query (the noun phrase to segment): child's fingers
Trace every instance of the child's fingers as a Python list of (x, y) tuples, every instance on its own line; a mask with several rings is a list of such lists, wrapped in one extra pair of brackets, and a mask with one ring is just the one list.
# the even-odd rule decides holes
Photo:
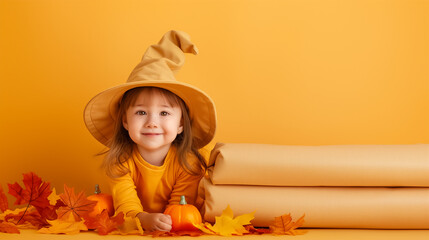
[(171, 224), (169, 224), (162, 222), (160, 222), (156, 225), (155, 230), (162, 231), (170, 231), (172, 227)]
[(170, 215), (158, 214), (158, 218), (155, 224), (154, 225), (153, 230), (164, 231), (170, 231), (172, 227), (172, 223)]
[(171, 216), (169, 215), (163, 214), (163, 215), (160, 219), (160, 221), (170, 225), (172, 225), (172, 223)]

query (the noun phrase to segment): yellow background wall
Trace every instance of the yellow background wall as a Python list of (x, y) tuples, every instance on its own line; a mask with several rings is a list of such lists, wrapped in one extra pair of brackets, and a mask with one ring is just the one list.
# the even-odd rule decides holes
[(429, 0), (252, 0), (122, 0), (0, 0), (0, 183), (7, 192), (7, 183), (20, 182), (22, 173), (33, 171), (62, 192), (63, 183), (90, 193), (94, 184), (103, 182), (98, 168), (101, 158), (93, 156), (104, 148), (86, 130), (82, 118), (84, 105), (98, 92), (124, 82), (148, 46), (157, 42), (167, 30), (176, 29), (188, 32), (200, 51), (198, 56), (188, 55), (186, 64), (177, 76), (179, 80), (190, 83), (206, 91), (216, 102), (218, 113), (218, 129), (215, 141), (302, 145), (351, 144), (400, 144), (429, 143)]

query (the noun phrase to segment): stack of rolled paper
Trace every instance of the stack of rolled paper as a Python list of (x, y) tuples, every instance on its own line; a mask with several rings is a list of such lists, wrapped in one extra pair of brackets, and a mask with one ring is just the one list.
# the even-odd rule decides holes
[(213, 222), (226, 206), (230, 205), (236, 215), (255, 211), (255, 218), (252, 222), (254, 226), (269, 226), (275, 217), (290, 213), (295, 220), (305, 214), (305, 227), (316, 228), (365, 228), (388, 229), (429, 229), (429, 144), (397, 145), (349, 145), (327, 146), (287, 146), (256, 144), (217, 144), (211, 153), (209, 175), (203, 182), (205, 194), (205, 206), (204, 220)]

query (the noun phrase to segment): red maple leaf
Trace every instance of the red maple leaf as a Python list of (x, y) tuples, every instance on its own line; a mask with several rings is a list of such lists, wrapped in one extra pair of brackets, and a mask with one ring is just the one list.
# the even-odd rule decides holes
[(81, 221), (81, 219), (87, 216), (94, 208), (97, 203), (98, 202), (94, 201), (88, 200), (83, 191), (81, 191), (77, 196), (74, 192), (74, 188), (70, 188), (64, 185), (64, 193), (59, 196), (65, 205), (65, 206), (59, 208), (57, 213), (58, 215), (58, 219), (67, 220), (71, 213), (76, 221)]
[(2, 187), (0, 184), (0, 209), (3, 213), (5, 211), (9, 208), (8, 205), (8, 201), (7, 197), (4, 192)]
[(18, 228), (14, 225), (10, 223), (4, 222), (0, 222), (0, 232), (7, 233), (17, 233), (19, 234), (20, 232)]
[(124, 214), (121, 212), (117, 215), (113, 217), (109, 217), (108, 213), (106, 209), (103, 210), (103, 211), (94, 218), (87, 217), (85, 220), (85, 224), (88, 228), (89, 229), (95, 229), (98, 231), (99, 235), (106, 235), (111, 232), (115, 230), (116, 230), (119, 225), (123, 224), (124, 220)]
[(14, 204), (17, 205), (27, 204), (26, 209), (16, 224), (20, 224), (21, 221), (30, 205), (34, 206), (39, 211), (40, 211), (50, 206), (49, 202), (48, 197), (52, 192), (50, 188), (50, 182), (43, 182), (40, 177), (38, 177), (35, 173), (31, 172), (23, 175), (23, 181), (25, 188), (24, 190), (18, 183), (8, 184), (9, 189), (9, 193), (17, 199)]
[(43, 219), (52, 220), (54, 220), (58, 218), (56, 211), (59, 207), (50, 205), (44, 208), (40, 208), (36, 207), (36, 208), (40, 215)]
[(8, 184), (9, 188), (9, 193), (17, 198), (15, 205), (29, 204), (34, 206), (43, 208), (50, 205), (49, 203), (48, 196), (51, 194), (50, 183), (42, 181), (40, 177), (38, 177), (35, 173), (31, 172), (23, 175), (24, 177), (23, 182), (26, 188), (24, 189), (17, 183), (12, 184)]
[(26, 222), (29, 223), (38, 229), (39, 229), (50, 224), (46, 221), (46, 219), (41, 216), (38, 211), (37, 212), (34, 208), (30, 208), (23, 211), (22, 211), (17, 214), (11, 213), (6, 215), (4, 219), (5, 219), (5, 222), (19, 222), (19, 224), (25, 224)]

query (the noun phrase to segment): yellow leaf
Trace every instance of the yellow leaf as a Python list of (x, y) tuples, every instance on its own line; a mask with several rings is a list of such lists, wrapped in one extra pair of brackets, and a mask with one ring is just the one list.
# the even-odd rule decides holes
[(223, 210), (221, 217), (223, 216), (226, 217), (233, 218), (233, 212), (229, 205), (228, 205), (226, 209)]
[(140, 222), (138, 218), (126, 217), (123, 219), (125, 220), (123, 224), (118, 227), (119, 233), (119, 234), (124, 235), (128, 235), (132, 234), (139, 235), (143, 235), (144, 232)]
[(67, 220), (59, 220), (59, 219), (51, 221), (48, 220), (48, 222), (51, 226), (47, 228), (42, 228), (37, 232), (42, 233), (48, 233), (60, 234), (60, 233), (69, 235), (74, 234), (78, 234), (82, 229), (82, 231), (86, 231), (88, 230), (86, 226), (83, 221), (75, 221), (74, 217), (70, 214)]
[(203, 232), (207, 234), (212, 234), (210, 235), (216, 234), (216, 233), (209, 229), (208, 226), (212, 227), (211, 226), (211, 224), (207, 222), (203, 223), (197, 224), (193, 224), (195, 227), (199, 229)]
[[(0, 214), (0, 221), (4, 221), (5, 220), (5, 216), (9, 215), (10, 214), (19, 214), (21, 212), (26, 210), (25, 206), (24, 208), (17, 208), (14, 210), (9, 210), (9, 209), (4, 212)], [(32, 206), (27, 209), (28, 212), (33, 210), (35, 208), (33, 207)]]
[(138, 218), (134, 218), (134, 220), (137, 226), (139, 233), (142, 234), (144, 233), (144, 231), (140, 221)]
[(56, 194), (56, 189), (54, 188), (53, 187), (52, 192), (49, 196), (48, 199), (50, 204), (54, 206), (56, 205), (58, 199), (59, 201), (60, 197)]
[[(244, 226), (252, 223), (250, 222), (254, 217), (254, 212), (249, 214), (245, 214), (238, 216), (234, 218), (232, 210), (228, 204), (226, 209), (222, 213), (221, 217), (215, 217), (215, 224), (212, 226), (211, 224), (207, 224), (203, 227), (205, 227), (213, 232), (222, 236), (243, 235), (243, 233), (248, 233)], [(202, 230), (203, 231), (207, 233), (206, 231)]]

